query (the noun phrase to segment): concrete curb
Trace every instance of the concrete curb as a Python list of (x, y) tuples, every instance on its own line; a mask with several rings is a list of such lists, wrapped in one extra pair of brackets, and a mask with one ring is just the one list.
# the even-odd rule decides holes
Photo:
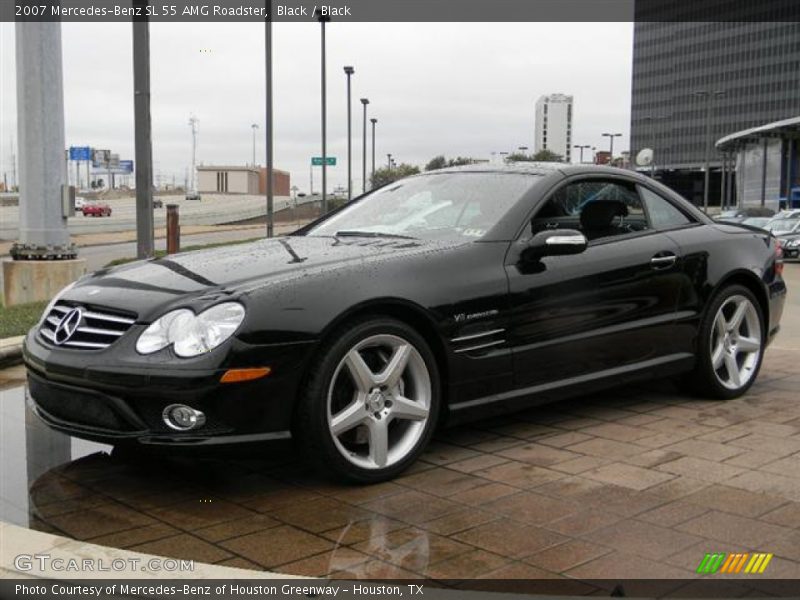
[(25, 336), (11, 337), (13, 338), (0, 339), (0, 368), (3, 368), (15, 365), (21, 363), (22, 359), (22, 347)]

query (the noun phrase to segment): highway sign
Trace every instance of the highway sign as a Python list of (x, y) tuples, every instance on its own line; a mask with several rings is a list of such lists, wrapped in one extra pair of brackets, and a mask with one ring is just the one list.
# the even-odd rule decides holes
[[(323, 158), (318, 156), (314, 156), (316, 157), (312, 157), (311, 162), (312, 166), (322, 166), (323, 162)], [(325, 157), (325, 163), (329, 166), (336, 166), (336, 157)]]
[(95, 149), (93, 152), (93, 156), (92, 158), (93, 162), (93, 166), (101, 166), (105, 165), (109, 161), (110, 151), (103, 149)]
[(92, 149), (89, 147), (75, 147), (73, 146), (69, 148), (69, 159), (75, 161), (87, 161), (92, 160)]
[(126, 173), (133, 173), (133, 167), (134, 163), (133, 160), (119, 160), (119, 169)]

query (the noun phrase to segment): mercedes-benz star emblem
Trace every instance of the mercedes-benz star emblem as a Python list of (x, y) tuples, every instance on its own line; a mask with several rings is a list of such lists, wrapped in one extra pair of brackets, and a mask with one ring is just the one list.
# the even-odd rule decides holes
[(80, 308), (73, 308), (64, 316), (56, 327), (54, 333), (54, 343), (58, 345), (62, 345), (70, 339), (77, 330), (82, 319), (82, 312)]

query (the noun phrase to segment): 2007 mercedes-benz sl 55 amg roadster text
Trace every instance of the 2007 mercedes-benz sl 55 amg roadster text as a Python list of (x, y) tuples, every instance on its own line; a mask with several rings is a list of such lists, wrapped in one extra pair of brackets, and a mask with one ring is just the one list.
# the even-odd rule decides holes
[(81, 437), (114, 444), (203, 445), (293, 438), (310, 459), (341, 478), (370, 483), (395, 477), (421, 453), (438, 425), (517, 409), (642, 378), (676, 376), (707, 397), (730, 400), (744, 393), (757, 377), (766, 346), (778, 331), (786, 291), (780, 246), (767, 231), (715, 222), (661, 184), (635, 173), (604, 167), (521, 163), (500, 167), (485, 165), (440, 170), (400, 180), (368, 193), (289, 236), (133, 263), (92, 273), (60, 292), (24, 341), (30, 405), (53, 428)]

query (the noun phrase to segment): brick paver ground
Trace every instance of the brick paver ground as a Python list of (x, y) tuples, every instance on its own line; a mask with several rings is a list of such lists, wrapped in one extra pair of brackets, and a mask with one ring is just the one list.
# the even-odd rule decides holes
[[(800, 358), (793, 340), (769, 348), (759, 380), (745, 397), (725, 403), (687, 397), (663, 381), (623, 388), (441, 432), (420, 461), (396, 481), (365, 487), (331, 484), (294, 459), (289, 448), (253, 449), (252, 458), (234, 457), (202, 460), (176, 457), (130, 461), (97, 453), (51, 470), (37, 480), (30, 491), (32, 527), (106, 545), (233, 566), (313, 576), (352, 577), (422, 577), (448, 581), (469, 578), (611, 577), (690, 578), (706, 552), (774, 552), (766, 575), (773, 578), (800, 578)], [(0, 385), (13, 385), (23, 374), (20, 368), (0, 373)]]

